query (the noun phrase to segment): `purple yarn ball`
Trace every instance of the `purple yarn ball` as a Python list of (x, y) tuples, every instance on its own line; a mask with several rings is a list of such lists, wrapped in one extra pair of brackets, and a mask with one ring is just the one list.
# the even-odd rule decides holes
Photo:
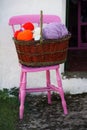
[(42, 31), (43, 37), (45, 39), (58, 39), (63, 37), (68, 34), (68, 31), (65, 25), (61, 23), (53, 22), (55, 23), (50, 23), (45, 26)]

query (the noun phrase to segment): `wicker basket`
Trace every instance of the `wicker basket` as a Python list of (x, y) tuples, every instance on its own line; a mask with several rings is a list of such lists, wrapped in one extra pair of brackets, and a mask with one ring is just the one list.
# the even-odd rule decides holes
[(33, 41), (35, 40), (29, 41), (23, 41), (17, 40), (14, 38), (13, 38), (15, 45), (19, 61), (19, 63), (23, 64), (24, 65), (33, 67), (48, 66), (60, 64), (65, 62), (67, 57), (67, 52), (69, 41), (69, 40), (71, 36), (69, 33), (67, 36), (61, 39), (59, 39), (53, 40), (55, 39), (49, 40), (43, 40), (41, 44), (40, 41)]
[(19, 62), (20, 63), (26, 66), (36, 67), (47, 66), (55, 65), (60, 64), (65, 62), (67, 57), (67, 52), (69, 40), (71, 36), (69, 33), (67, 36), (60, 39), (49, 39), (51, 40), (47, 39), (43, 40), (42, 34), (43, 22), (43, 11), (41, 11), (40, 14), (40, 40), (36, 41), (32, 40), (30, 41), (26, 41), (18, 40), (14, 38), (13, 38), (15, 45), (18, 56)]

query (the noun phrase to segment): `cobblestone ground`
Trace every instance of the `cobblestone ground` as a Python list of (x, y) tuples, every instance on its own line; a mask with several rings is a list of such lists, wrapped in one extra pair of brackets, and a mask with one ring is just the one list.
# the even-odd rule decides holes
[(65, 116), (63, 113), (63, 109), (62, 108), (60, 99), (59, 95), (55, 94), (52, 94), (52, 104), (50, 105), (48, 105), (47, 101), (47, 97), (44, 95), (30, 95), (26, 97), (25, 108), (24, 116), (23, 120), (18, 120), (17, 123), (17, 130), (87, 130), (87, 93), (83, 94), (75, 95), (65, 95), (66, 100), (69, 114)]

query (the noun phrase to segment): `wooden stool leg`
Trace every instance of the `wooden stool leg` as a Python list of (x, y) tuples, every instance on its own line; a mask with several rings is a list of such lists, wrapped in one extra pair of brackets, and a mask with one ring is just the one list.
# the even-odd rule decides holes
[(66, 102), (64, 96), (64, 92), (62, 86), (62, 82), (61, 78), (58, 67), (56, 70), (56, 76), (58, 85), (59, 89), (58, 87), (59, 94), (61, 98), (63, 108), (64, 112), (64, 114), (68, 114)]
[(19, 102), (21, 98), (20, 94), (21, 95), (20, 93), (21, 89), (23, 76), (23, 72), (21, 72), (20, 77), (20, 81), (19, 92)]
[(26, 92), (26, 72), (22, 72), (21, 74), (21, 78), (20, 85), (21, 85), (20, 88), (20, 97), (19, 95), (20, 99), (20, 103), (19, 114), (20, 119), (23, 119), (24, 107), (25, 98)]
[[(47, 84), (47, 86), (49, 90), (50, 88), (50, 71), (48, 69), (46, 72), (46, 78), (47, 82), (46, 80)], [(48, 92), (48, 104), (51, 104), (51, 94), (50, 89)]]

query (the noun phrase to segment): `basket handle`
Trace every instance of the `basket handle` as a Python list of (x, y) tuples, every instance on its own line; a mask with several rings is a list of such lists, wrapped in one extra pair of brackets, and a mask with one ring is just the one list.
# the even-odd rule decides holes
[(41, 9), (40, 14), (40, 43), (42, 43), (43, 39), (42, 34), (43, 22), (43, 11)]

